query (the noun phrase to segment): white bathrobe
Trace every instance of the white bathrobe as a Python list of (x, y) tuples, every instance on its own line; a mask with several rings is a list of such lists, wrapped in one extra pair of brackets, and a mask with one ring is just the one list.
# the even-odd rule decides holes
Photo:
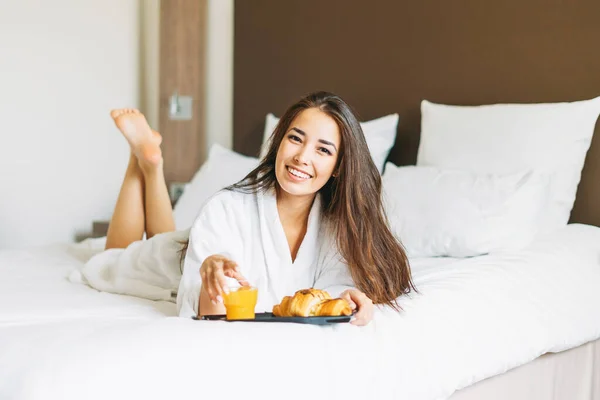
[[(320, 216), (320, 197), (316, 197), (310, 212), (307, 231), (296, 257), (292, 263), (288, 242), (280, 221), (274, 192), (248, 194), (224, 190), (216, 194), (205, 204), (190, 230), (165, 233), (157, 235), (148, 240), (136, 241), (124, 249), (109, 249), (93, 256), (80, 270), (82, 281), (99, 290), (113, 293), (126, 294), (156, 300), (173, 301), (176, 295), (179, 315), (187, 317), (197, 315), (199, 294), (201, 285), (199, 270), (205, 258), (214, 254), (222, 254), (237, 262), (245, 278), (260, 291), (256, 312), (269, 311), (287, 295), (291, 295), (297, 290), (312, 287), (326, 290), (334, 297), (353, 285), (348, 269), (338, 252), (333, 240)], [(189, 235), (190, 242), (181, 275), (180, 250)], [(233, 285), (236, 280), (229, 279)]]
[[(353, 285), (347, 266), (341, 258), (325, 224), (321, 223), (320, 196), (316, 197), (309, 215), (306, 235), (293, 262), (286, 237), (278, 213), (275, 194), (273, 190), (264, 193), (248, 194), (232, 191), (223, 191), (214, 196), (203, 208), (192, 227), (190, 234), (190, 244), (185, 260), (183, 276), (179, 289), (177, 301), (180, 316), (197, 315), (201, 281), (199, 270), (203, 261), (210, 255), (221, 254), (237, 262), (244, 277), (258, 289), (259, 296), (256, 311), (271, 311), (273, 306), (279, 303), (283, 297), (301, 289), (313, 287), (326, 290), (334, 297)], [(233, 284), (236, 280), (228, 279)]]

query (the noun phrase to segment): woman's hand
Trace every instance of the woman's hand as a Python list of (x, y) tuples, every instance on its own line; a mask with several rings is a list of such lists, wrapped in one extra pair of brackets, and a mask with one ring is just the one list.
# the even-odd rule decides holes
[(368, 324), (372, 320), (374, 312), (374, 306), (372, 301), (362, 292), (357, 289), (347, 289), (339, 296), (348, 302), (353, 310), (357, 310), (357, 312), (354, 316), (354, 319), (349, 323), (359, 326), (363, 326)]
[(222, 300), (222, 294), (228, 292), (228, 287), (226, 277), (235, 278), (243, 286), (249, 286), (248, 281), (241, 275), (239, 267), (237, 263), (219, 254), (207, 257), (202, 264), (200, 269), (200, 273), (202, 280), (202, 287), (206, 292), (214, 306)]

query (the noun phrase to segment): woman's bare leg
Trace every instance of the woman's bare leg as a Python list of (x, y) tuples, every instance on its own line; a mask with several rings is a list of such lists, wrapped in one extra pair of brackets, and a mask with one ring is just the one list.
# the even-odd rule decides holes
[(138, 164), (138, 160), (132, 151), (117, 201), (108, 229), (105, 249), (116, 248), (124, 248), (134, 241), (142, 240), (145, 226), (144, 201), (144, 179), (143, 174)]
[[(146, 231), (146, 237), (150, 238), (156, 234), (175, 230), (171, 204), (166, 183), (164, 178), (162, 154), (160, 148), (162, 138), (158, 132), (151, 130), (144, 116), (136, 109), (120, 109), (111, 111), (112, 118), (131, 146), (132, 153), (136, 158), (137, 171), (142, 183), (137, 198), (126, 196), (123, 203), (130, 207), (136, 207), (143, 213), (141, 221), (142, 227), (142, 235)], [(118, 243), (125, 247), (133, 241), (140, 240), (142, 236), (136, 237), (123, 235), (125, 239), (133, 238), (133, 240), (123, 240)], [(128, 233), (134, 228), (120, 224), (114, 229)], [(135, 230), (138, 233), (140, 220), (136, 218), (134, 222)], [(126, 210), (125, 205), (121, 209)]]
[(145, 188), (144, 196), (145, 202), (145, 231), (148, 238), (160, 233), (174, 231), (175, 227), (172, 210), (172, 206), (164, 176), (162, 158), (159, 163), (151, 163), (140, 160), (139, 164), (144, 176)]

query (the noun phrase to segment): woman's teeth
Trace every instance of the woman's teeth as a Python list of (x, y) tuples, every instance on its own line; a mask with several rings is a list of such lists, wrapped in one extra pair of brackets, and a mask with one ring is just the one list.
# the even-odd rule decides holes
[(311, 177), (311, 176), (307, 174), (297, 170), (290, 167), (287, 168), (290, 173), (295, 176), (303, 179), (307, 179)]

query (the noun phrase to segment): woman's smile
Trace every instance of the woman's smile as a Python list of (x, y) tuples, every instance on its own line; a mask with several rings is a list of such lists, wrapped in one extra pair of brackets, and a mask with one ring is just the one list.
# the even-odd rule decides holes
[(292, 181), (299, 182), (303, 182), (313, 177), (309, 174), (303, 171), (296, 168), (290, 166), (286, 166), (286, 168), (288, 172), (288, 176)]

